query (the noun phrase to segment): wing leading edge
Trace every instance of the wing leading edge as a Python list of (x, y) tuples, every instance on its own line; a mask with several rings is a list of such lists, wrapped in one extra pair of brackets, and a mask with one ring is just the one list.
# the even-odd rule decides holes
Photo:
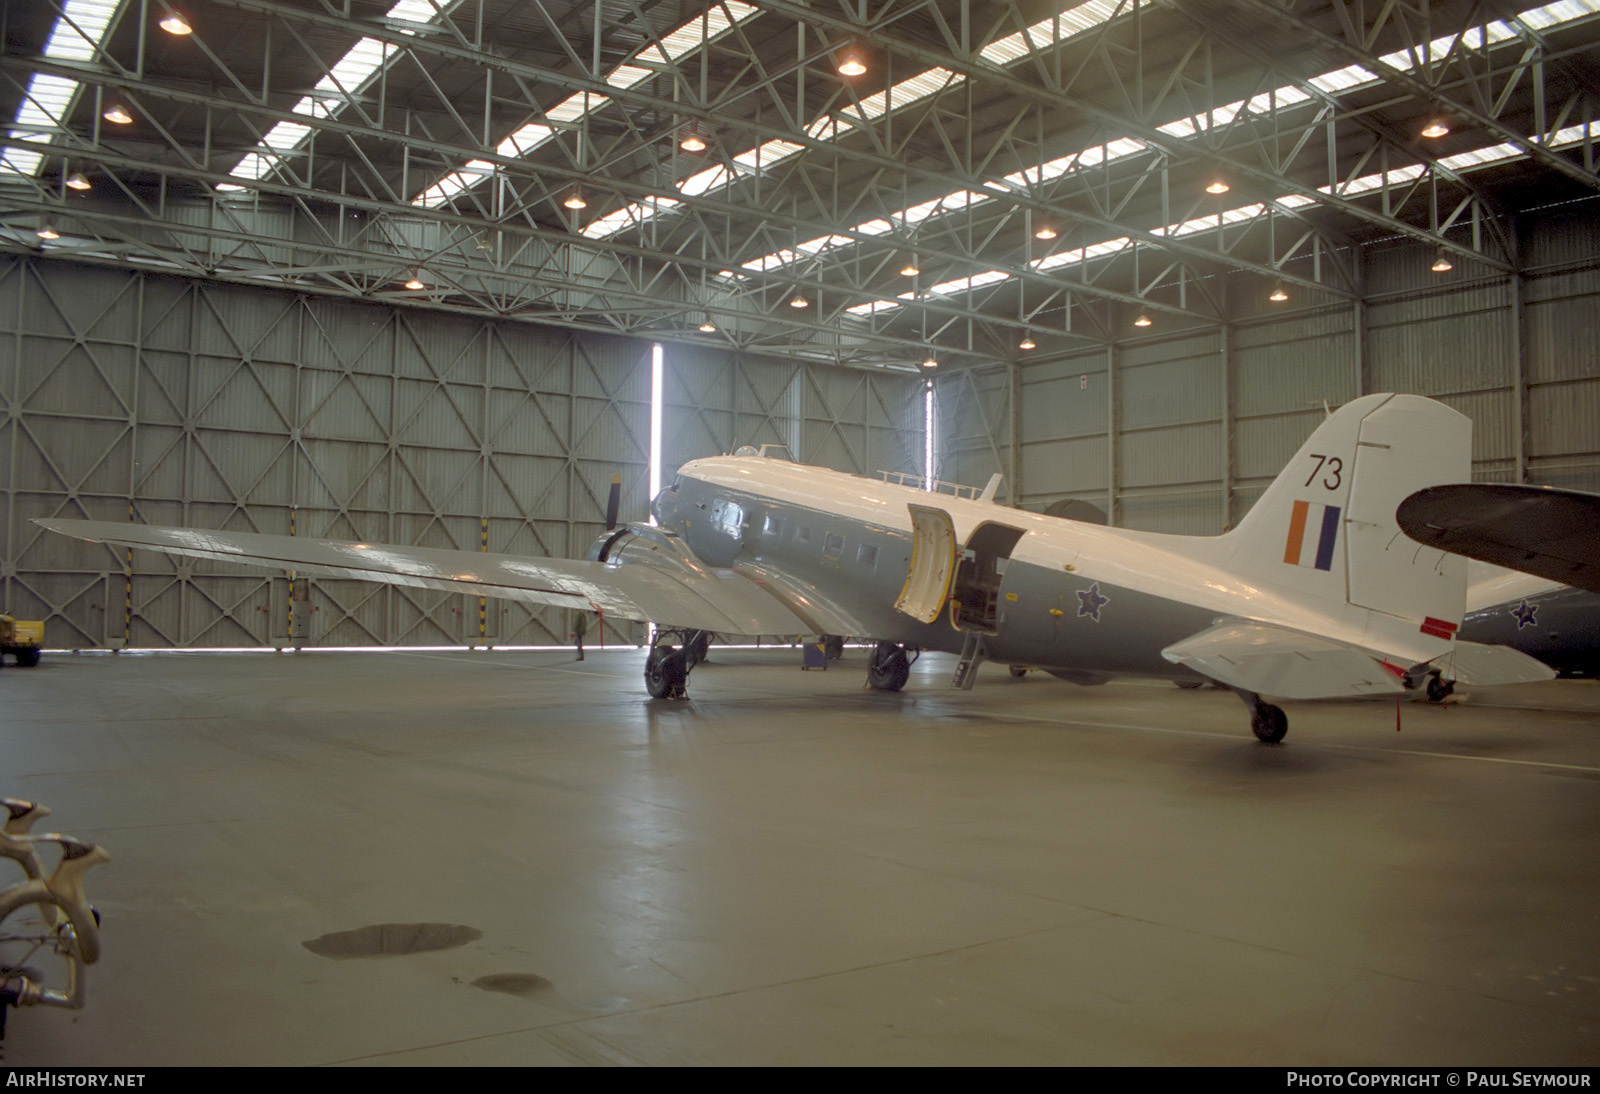
[(78, 520), (35, 519), (47, 530), (84, 540), (233, 564), (535, 602), (574, 609), (598, 610), (609, 616), (736, 634), (808, 633), (811, 629), (763, 583), (735, 572), (704, 567), (683, 556), (663, 557), (660, 567), (637, 561), (625, 566), (597, 562), (283, 536)]
[(1413, 493), (1400, 504), (1397, 517), (1401, 529), (1419, 542), (1486, 562), (1600, 593), (1600, 495), (1542, 487), (1511, 484), (1460, 483), (1436, 486)]

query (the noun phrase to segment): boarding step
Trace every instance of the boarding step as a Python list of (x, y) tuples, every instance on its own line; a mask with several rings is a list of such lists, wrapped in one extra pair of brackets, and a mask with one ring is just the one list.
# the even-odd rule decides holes
[(966, 632), (963, 649), (952, 680), (952, 687), (963, 690), (970, 690), (976, 681), (979, 668), (984, 660), (988, 659), (989, 655), (985, 634)]

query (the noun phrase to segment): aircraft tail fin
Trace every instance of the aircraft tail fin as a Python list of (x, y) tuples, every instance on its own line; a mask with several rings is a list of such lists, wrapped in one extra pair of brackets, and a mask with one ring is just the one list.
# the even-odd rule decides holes
[(1222, 538), (1229, 567), (1247, 581), (1269, 585), (1308, 606), (1362, 629), (1364, 645), (1425, 661), (1449, 651), (1465, 611), (1465, 560), (1418, 544), (1402, 534), (1394, 515), (1401, 500), (1427, 486), (1471, 478), (1471, 421), (1437, 401), (1411, 395), (1382, 394), (1360, 397), (1325, 418), (1240, 524)]

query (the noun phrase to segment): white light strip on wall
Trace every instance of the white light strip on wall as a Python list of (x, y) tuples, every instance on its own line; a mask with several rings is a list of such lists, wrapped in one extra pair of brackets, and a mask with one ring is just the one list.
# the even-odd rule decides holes
[[(662, 433), (664, 390), (664, 351), (661, 344), (653, 344), (651, 354), (651, 391), (649, 469), (649, 503), (653, 503), (661, 489), (662, 475)], [(649, 523), (656, 524), (653, 512), (649, 518)]]
[(933, 492), (935, 482), (934, 471), (934, 425), (935, 421), (934, 404), (934, 383), (929, 379), (924, 382), (924, 425), (925, 429), (924, 448), (924, 491)]
[[(314, 87), (312, 93), (301, 98), (291, 109), (295, 114), (318, 119), (332, 118), (370, 84), (400, 53), (400, 48), (372, 37), (362, 37)], [(233, 177), (254, 181), (264, 178), (276, 171), (299, 147), (311, 132), (311, 126), (283, 120), (276, 124), (259, 143), (256, 150), (246, 155), (229, 173)], [(385, 18), (400, 24), (429, 25), (456, 6), (461, 0), (400, 0), (387, 11)], [(215, 188), (223, 193), (243, 191), (247, 188), (239, 184), (221, 183)], [(417, 31), (402, 25), (396, 27), (404, 35), (413, 36)]]
[[(843, 247), (856, 245), (858, 235), (881, 236), (898, 224), (912, 227), (931, 217), (962, 210), (991, 199), (989, 194), (962, 190), (856, 226), (851, 235), (833, 234), (742, 263), (744, 269), (767, 271)], [(995, 193), (1013, 192), (1078, 171), (1094, 168), (1149, 150), (1147, 143), (1131, 138), (1120, 138), (1030, 167), (984, 184)], [(1175, 120), (1157, 128), (1180, 139), (1188, 139), (1230, 124), (1244, 112), (1259, 116), (1311, 102), (1313, 97), (1293, 84)], [(1472, 48), (1483, 49), (1515, 38), (1515, 30), (1506, 22), (1497, 22), (1434, 39), (1423, 48), (1436, 60), (1445, 57), (1459, 39)], [(1600, 0), (1562, 0), (1520, 14), (1517, 19), (1536, 29), (1544, 29), (1600, 13)], [(1354, 64), (1304, 81), (1329, 95), (1341, 94), (1376, 83), (1380, 77)], [(1418, 62), (1409, 50), (1399, 50), (1381, 57), (1382, 62), (1406, 72)], [(1301, 197), (1291, 207), (1314, 203), (1314, 199)], [(874, 302), (860, 306), (865, 314), (875, 309)]]
[[(119, 14), (124, 0), (67, 0), (53, 27), (42, 54), (45, 59), (83, 63), (92, 62)], [(36, 74), (31, 78), (8, 135), (14, 139), (48, 143), (66, 124), (80, 87), (77, 81), (52, 75)], [(40, 152), (6, 147), (0, 155), (0, 182), (9, 177), (31, 177), (35, 175), (43, 158)]]
[[(604, 78), (609, 85), (628, 90), (697, 49), (723, 36), (736, 26), (760, 13), (759, 8), (733, 0), (726, 0), (703, 15), (691, 19), (661, 38), (661, 49), (652, 42), (628, 58), (639, 64), (622, 63)], [(507, 158), (524, 158), (555, 135), (556, 129), (546, 122), (571, 126), (615, 101), (600, 93), (576, 92), (544, 114), (544, 120), (526, 123), (496, 146), (497, 155)], [(498, 171), (495, 163), (485, 160), (470, 160), (462, 169), (448, 174), (412, 199), (412, 205), (432, 208), (444, 205)], [(625, 218), (617, 224), (626, 226)]]

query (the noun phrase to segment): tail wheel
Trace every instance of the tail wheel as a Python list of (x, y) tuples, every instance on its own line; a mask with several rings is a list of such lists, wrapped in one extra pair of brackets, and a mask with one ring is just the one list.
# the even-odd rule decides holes
[(1027, 666), (1013, 664), (1009, 666), (1009, 674), (1015, 678), (1020, 678), (1025, 676), (1029, 670)]
[(1256, 737), (1264, 743), (1280, 743), (1287, 734), (1287, 717), (1283, 710), (1273, 705), (1263, 703), (1258, 705), (1252, 717), (1252, 729)]
[(1454, 687), (1454, 681), (1447, 681), (1437, 674), (1431, 674), (1428, 678), (1426, 686), (1426, 695), (1428, 700), (1433, 703), (1441, 703), (1453, 693)]

